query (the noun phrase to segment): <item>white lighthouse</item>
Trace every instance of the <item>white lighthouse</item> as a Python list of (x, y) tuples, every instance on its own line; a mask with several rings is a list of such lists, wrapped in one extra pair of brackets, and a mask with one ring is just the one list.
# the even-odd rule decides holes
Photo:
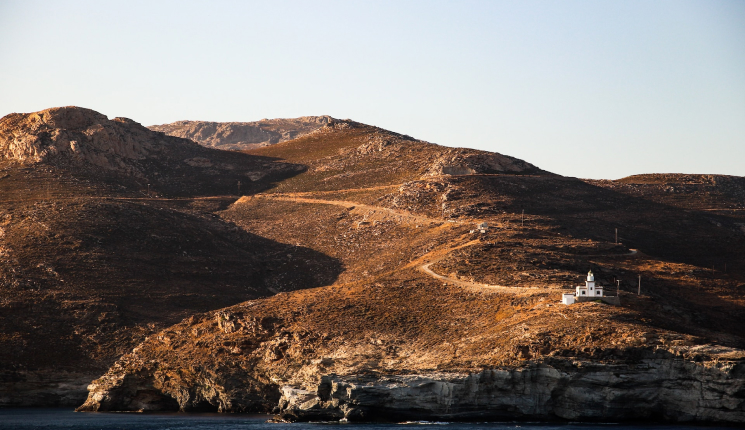
[(603, 286), (596, 286), (593, 273), (589, 270), (584, 286), (576, 286), (575, 297), (603, 297)]
[(576, 286), (574, 294), (570, 293), (562, 293), (562, 303), (566, 305), (570, 305), (576, 302), (601, 301), (605, 303), (617, 306), (621, 304), (618, 296), (604, 296), (603, 287), (596, 285), (593, 273), (589, 270), (584, 286)]

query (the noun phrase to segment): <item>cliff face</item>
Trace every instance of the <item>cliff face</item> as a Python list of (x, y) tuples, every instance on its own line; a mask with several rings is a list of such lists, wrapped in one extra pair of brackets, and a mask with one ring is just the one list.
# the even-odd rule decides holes
[(383, 418), (387, 420), (501, 420), (505, 419), (593, 421), (619, 421), (720, 422), (745, 423), (745, 362), (716, 362), (696, 363), (674, 358), (647, 358), (632, 364), (604, 364), (555, 360), (545, 363), (534, 363), (521, 368), (484, 370), (476, 373), (460, 374), (388, 375), (376, 377), (340, 377), (332, 375), (324, 377), (315, 390), (306, 390), (288, 386), (283, 387), (278, 409), (279, 419), (289, 421), (328, 420), (342, 419), (363, 421)]
[(325, 116), (308, 116), (290, 119), (268, 119), (252, 122), (220, 122), (198, 121), (179, 121), (168, 124), (149, 126), (151, 130), (162, 132), (169, 135), (193, 140), (204, 146), (221, 149), (244, 150), (262, 147), (293, 139), (309, 133), (335, 120), (331, 117)]
[(57, 368), (30, 371), (26, 370), (14, 370), (6, 369), (0, 370), (0, 407), (73, 407), (79, 405), (81, 400), (85, 398), (90, 381), (99, 371), (88, 369), (84, 371), (70, 371)]
[(519, 367), (506, 367), (463, 373), (442, 372), (417, 374), (376, 374), (340, 376), (324, 371), (324, 363), (302, 369), (306, 378), (312, 375), (318, 381), (313, 384), (277, 385), (277, 375), (262, 374), (261, 370), (242, 368), (227, 372), (196, 368), (173, 370), (181, 373), (200, 372), (201, 376), (184, 385), (182, 380), (173, 381), (167, 370), (129, 372), (125, 369), (138, 360), (136, 353), (122, 361), (105, 376), (91, 384), (88, 401), (78, 410), (89, 411), (159, 411), (170, 410), (240, 412), (274, 412), (281, 421), (341, 420), (358, 421), (443, 420), (448, 421), (501, 420), (639, 421), (745, 423), (745, 360), (742, 351), (734, 351), (737, 358), (729, 359), (709, 356), (696, 363), (681, 356), (718, 348), (678, 348), (673, 354), (663, 350), (638, 350), (634, 353), (643, 358), (624, 363), (603, 363), (562, 359), (528, 362)]
[[(335, 420), (481, 420), (506, 419), (596, 421), (745, 422), (745, 351), (707, 344), (693, 345), (694, 339), (670, 333), (640, 333), (637, 326), (622, 321), (630, 316), (614, 307), (588, 303), (550, 310), (541, 315), (526, 310), (543, 301), (535, 296), (512, 319), (500, 320), (500, 297), (481, 296), (477, 301), (451, 296), (456, 290), (422, 284), (413, 292), (409, 283), (401, 282), (390, 287), (348, 288), (338, 292), (327, 288), (282, 295), (192, 317), (146, 340), (89, 386), (89, 397), (79, 411), (168, 411), (273, 412), (284, 421)], [(359, 296), (364, 291), (390, 298), (386, 303)], [(591, 335), (581, 324), (588, 317), (599, 326)], [(406, 307), (386, 290), (405, 295)], [(617, 330), (605, 330), (611, 317)], [(483, 327), (472, 332), (469, 326)]]

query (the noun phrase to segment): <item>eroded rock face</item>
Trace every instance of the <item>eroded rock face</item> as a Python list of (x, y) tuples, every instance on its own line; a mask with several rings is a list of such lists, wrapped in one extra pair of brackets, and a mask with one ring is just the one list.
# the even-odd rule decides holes
[(127, 173), (139, 173), (131, 161), (156, 155), (171, 146), (196, 145), (186, 140), (173, 141), (171, 138), (155, 133), (128, 118), (116, 118), (109, 120), (106, 116), (92, 110), (78, 107), (60, 107), (27, 114), (14, 113), (0, 119), (0, 158), (15, 160), (24, 163), (37, 163), (47, 161), (63, 161), (77, 163), (84, 163), (109, 170), (115, 170)]
[(72, 173), (119, 186), (174, 195), (205, 194), (247, 193), (263, 188), (260, 184), (298, 174), (306, 169), (303, 165), (278, 162), (273, 159), (206, 148), (191, 140), (167, 135), (147, 128), (128, 118), (116, 118), (109, 120), (106, 116), (92, 110), (73, 106), (56, 108), (25, 114), (14, 113), (0, 119), (0, 160), (28, 166), (38, 164), (52, 165)]
[(428, 176), (447, 175), (462, 175), (508, 173), (515, 174), (530, 174), (542, 172), (535, 166), (522, 160), (512, 157), (490, 152), (459, 148), (454, 148), (446, 151), (434, 162), (427, 173)]
[(284, 421), (333, 420), (365, 421), (438, 420), (509, 420), (632, 421), (636, 420), (678, 422), (745, 423), (745, 355), (742, 350), (706, 344), (610, 348), (597, 354), (606, 358), (599, 361), (568, 356), (527, 354), (510, 365), (433, 372), (425, 360), (439, 361), (434, 350), (394, 348), (390, 355), (405, 361), (418, 353), (420, 368), (401, 374), (396, 369), (413, 367), (400, 364), (384, 368), (379, 360), (369, 360), (386, 343), (371, 339), (358, 344), (308, 332), (288, 320), (260, 314), (258, 301), (189, 318), (151, 338), (120, 359), (108, 372), (89, 386), (89, 396), (80, 411), (146, 411), (165, 410), (276, 413)]
[(460, 374), (391, 375), (378, 378), (326, 376), (314, 391), (283, 386), (279, 417), (286, 421), (330, 420), (344, 418), (351, 421), (388, 420), (474, 420), (525, 419), (587, 421), (619, 421), (652, 420), (674, 422), (718, 422), (745, 423), (745, 363), (720, 363), (707, 365), (671, 359), (648, 359), (634, 365), (607, 365), (559, 361), (532, 364), (524, 368), (510, 369), (489, 369), (478, 373)]
[(308, 116), (290, 119), (268, 119), (252, 122), (220, 122), (198, 121), (179, 121), (168, 124), (149, 126), (151, 130), (162, 132), (172, 136), (190, 139), (204, 146), (221, 149), (244, 150), (266, 146), (296, 138), (320, 128), (334, 121), (331, 117), (325, 115), (321, 116)]
[(315, 386), (282, 386), (259, 382), (255, 375), (245, 374), (245, 379), (235, 379), (235, 372), (228, 381), (215, 375), (190, 386), (164, 388), (157, 385), (169, 380), (154, 374), (110, 373), (90, 386), (89, 399), (79, 410), (90, 411), (136, 410), (141, 411), (167, 410), (239, 412), (277, 412), (278, 419), (286, 421), (337, 420), (361, 421), (442, 420), (493, 420), (512, 419), (590, 421), (647, 421), (745, 423), (745, 362), (696, 363), (678, 359), (650, 358), (631, 364), (603, 364), (557, 360), (529, 364), (521, 368), (490, 369), (472, 373), (438, 373), (411, 375), (350, 376), (322, 375)]

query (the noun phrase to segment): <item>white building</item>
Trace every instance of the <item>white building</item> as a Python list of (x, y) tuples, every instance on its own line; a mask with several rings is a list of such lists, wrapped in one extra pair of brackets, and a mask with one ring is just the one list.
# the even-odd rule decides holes
[(585, 282), (585, 286), (577, 286), (575, 292), (575, 297), (603, 297), (603, 286), (596, 286), (593, 273), (589, 271)]
[(488, 225), (486, 222), (482, 222), (482, 223), (477, 224), (477, 230), (481, 231), (479, 232), (482, 233), (486, 233), (488, 229)]
[(603, 291), (603, 287), (595, 284), (593, 272), (589, 271), (584, 286), (576, 286), (574, 294), (570, 293), (564, 293), (562, 296), (562, 304), (569, 305), (579, 301), (585, 301), (582, 299), (595, 298), (600, 298), (604, 297)]

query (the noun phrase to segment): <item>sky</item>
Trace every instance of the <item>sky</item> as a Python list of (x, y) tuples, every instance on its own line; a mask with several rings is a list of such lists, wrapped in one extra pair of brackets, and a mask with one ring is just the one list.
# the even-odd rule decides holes
[(582, 178), (613, 179), (641, 173), (701, 173), (745, 176), (745, 1), (630, 0), (554, 1), (412, 1), (156, 1), (28, 1), (0, 0), (0, 117), (13, 112), (32, 112), (56, 106), (76, 105), (93, 109), (111, 117), (124, 116), (148, 126), (182, 120), (241, 121), (324, 114), (374, 125), (442, 145), (482, 149), (514, 156), (556, 173)]

